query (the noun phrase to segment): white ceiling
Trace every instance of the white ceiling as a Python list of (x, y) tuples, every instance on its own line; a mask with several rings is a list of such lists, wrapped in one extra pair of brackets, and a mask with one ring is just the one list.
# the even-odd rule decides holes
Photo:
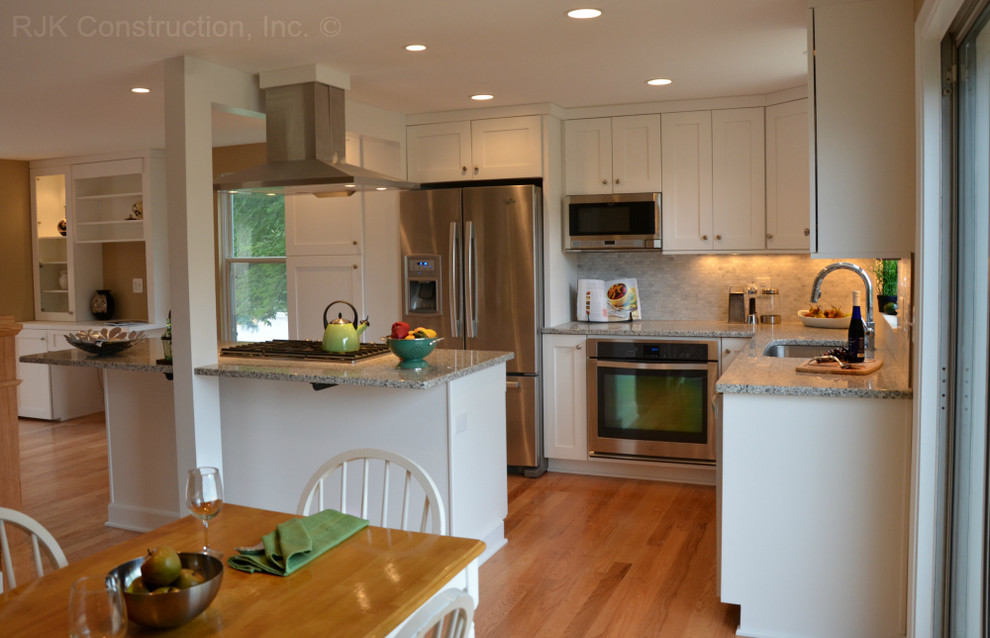
[[(349, 99), (404, 114), (535, 103), (553, 103), (565, 108), (599, 105), (761, 94), (798, 86), (806, 82), (806, 0), (591, 0), (408, 0), (278, 0), (127, 0), (4, 0), (0, 26), (0, 158), (33, 159), (164, 146), (163, 60), (185, 54), (250, 72), (317, 63), (351, 75)], [(591, 5), (605, 12), (596, 20), (577, 21), (565, 17), (566, 10)], [(228, 143), (243, 133), (234, 121), (219, 122)], [(657, 76), (672, 78), (670, 87), (650, 87), (644, 81)], [(427, 51), (413, 55), (402, 48), (413, 41), (428, 45)], [(480, 92), (495, 94), (493, 101), (475, 104), (467, 97)], [(149, 86), (153, 92), (142, 96), (128, 92), (133, 85)], [(150, 25), (161, 30), (156, 36), (137, 32)]]

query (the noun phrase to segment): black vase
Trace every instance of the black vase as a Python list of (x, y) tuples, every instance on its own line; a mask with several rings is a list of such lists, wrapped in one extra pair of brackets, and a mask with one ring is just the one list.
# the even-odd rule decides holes
[[(885, 306), (889, 303), (897, 303), (897, 295), (877, 295), (877, 311), (883, 313)], [(895, 312), (890, 314), (897, 314)]]
[(90, 306), (91, 311), (95, 318), (101, 320), (109, 320), (113, 315), (115, 308), (115, 302), (110, 290), (105, 289), (96, 291), (91, 299)]

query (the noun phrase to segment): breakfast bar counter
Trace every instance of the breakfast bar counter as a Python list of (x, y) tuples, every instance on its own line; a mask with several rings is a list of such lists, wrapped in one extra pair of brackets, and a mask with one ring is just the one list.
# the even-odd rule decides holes
[[(430, 353), (423, 368), (405, 369), (391, 352), (353, 363), (335, 363), (266, 358), (261, 359), (221, 356), (216, 364), (195, 367), (196, 378), (218, 384), (224, 488), (227, 502), (294, 514), (302, 490), (312, 473), (332, 456), (350, 449), (376, 448), (400, 454), (418, 463), (437, 484), (444, 506), (448, 533), (484, 541), (487, 549), (482, 561), (505, 544), (503, 521), (507, 513), (505, 362), (515, 356), (509, 352), (439, 350)], [(147, 340), (115, 355), (99, 357), (73, 350), (26, 356), (21, 361), (57, 365), (97, 367), (103, 369), (111, 483), (108, 524), (144, 532), (182, 516), (181, 487), (164, 478), (184, 476), (185, 468), (177, 468), (177, 444), (170, 365), (157, 363), (162, 354), (159, 340)]]

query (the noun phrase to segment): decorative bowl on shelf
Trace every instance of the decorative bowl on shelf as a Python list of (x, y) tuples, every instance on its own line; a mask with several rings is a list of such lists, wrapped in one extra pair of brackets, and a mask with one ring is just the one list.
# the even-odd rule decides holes
[(391, 352), (401, 359), (400, 367), (406, 368), (425, 367), (425, 358), (433, 352), (436, 344), (443, 339), (442, 337), (405, 339), (395, 339), (388, 337), (382, 337)]
[(809, 311), (805, 309), (798, 311), (798, 315), (801, 321), (805, 326), (810, 327), (833, 329), (847, 329), (849, 325), (851, 317), (850, 315), (839, 318), (832, 318), (808, 316)]
[(110, 329), (104, 328), (98, 331), (94, 330), (85, 330), (65, 335), (66, 341), (71, 345), (86, 352), (100, 356), (117, 354), (146, 339), (146, 333), (138, 331), (125, 331), (118, 327), (114, 327)]
[(223, 576), (223, 564), (221, 560), (208, 554), (179, 552), (179, 556), (182, 567), (198, 571), (206, 578), (204, 582), (185, 589), (153, 594), (128, 592), (129, 587), (141, 574), (140, 568), (144, 557), (135, 558), (115, 568), (109, 573), (117, 576), (125, 590), (123, 596), (129, 620), (148, 627), (157, 628), (177, 627), (190, 621), (208, 608), (219, 590)]

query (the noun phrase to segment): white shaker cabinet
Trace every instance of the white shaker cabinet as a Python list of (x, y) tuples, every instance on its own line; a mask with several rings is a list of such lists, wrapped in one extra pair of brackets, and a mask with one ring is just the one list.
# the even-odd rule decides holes
[(659, 114), (570, 120), (564, 122), (565, 190), (567, 195), (647, 192), (660, 192), (662, 183), (661, 162), (661, 119)]
[(546, 457), (550, 459), (588, 460), (587, 416), (587, 360), (586, 337), (582, 335), (549, 335), (543, 335), (544, 387), (544, 447)]
[(709, 251), (713, 248), (712, 205), (712, 123), (710, 111), (662, 114), (662, 179), (664, 186), (662, 198), (662, 216), (663, 246), (665, 251)]
[(765, 137), (764, 108), (712, 110), (712, 172), (713, 248), (717, 251), (763, 250), (765, 246)]
[(499, 179), (537, 177), (542, 176), (542, 128), (540, 116), (522, 116), (479, 120), (417, 125), (407, 127), (407, 168), (409, 181), (424, 183), (481, 179)]
[(840, 3), (812, 2), (809, 17), (809, 79), (812, 109), (811, 250), (816, 256), (843, 258), (905, 255), (914, 249), (915, 172), (914, 3), (909, 0), (871, 0)]
[[(352, 304), (360, 315), (364, 310), (364, 294), (362, 260), (360, 255), (347, 255), (309, 256), (286, 257), (287, 295), (290, 339), (321, 340), (324, 330), (323, 311), (332, 301), (345, 300)], [(332, 309), (330, 320), (336, 318), (337, 311), (343, 313), (344, 318), (351, 320), (350, 311), (345, 305), (339, 304)]]
[(93, 368), (57, 366), (19, 362), (21, 356), (73, 348), (64, 339), (65, 334), (75, 332), (78, 328), (50, 329), (36, 329), (25, 327), (15, 338), (17, 378), (21, 380), (17, 392), (19, 417), (49, 420), (64, 420), (102, 411), (104, 407), (104, 397), (100, 371)]
[(664, 250), (674, 252), (762, 251), (765, 247), (765, 205), (764, 116), (762, 107), (662, 114), (662, 161), (663, 185), (662, 218)]
[(809, 130), (808, 99), (800, 99), (770, 106), (766, 110), (766, 248), (771, 251), (808, 251), (810, 230), (809, 219), (809, 184), (810, 172), (807, 160), (809, 149)]

